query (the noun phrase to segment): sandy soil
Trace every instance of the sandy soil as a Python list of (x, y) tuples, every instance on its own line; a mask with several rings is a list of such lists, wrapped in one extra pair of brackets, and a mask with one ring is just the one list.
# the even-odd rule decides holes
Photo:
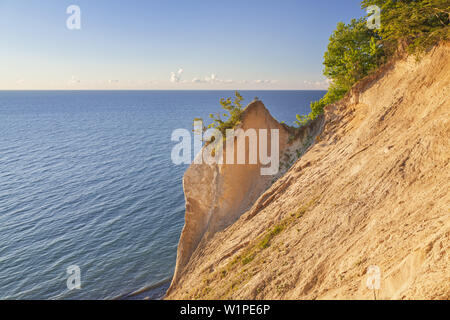
[[(448, 253), (450, 245), (450, 195), (449, 191), (450, 171), (450, 104), (449, 100), (450, 76), (450, 45), (446, 43), (439, 46), (418, 62), (412, 57), (401, 59), (384, 67), (376, 74), (356, 85), (345, 99), (338, 104), (327, 107), (324, 130), (310, 150), (293, 165), (291, 169), (268, 189), (236, 222), (200, 245), (192, 255), (179, 282), (166, 298), (221, 299), (373, 299), (375, 294), (378, 299), (450, 299), (450, 262)], [(380, 288), (374, 291), (367, 288), (367, 268), (373, 264), (381, 270)]]

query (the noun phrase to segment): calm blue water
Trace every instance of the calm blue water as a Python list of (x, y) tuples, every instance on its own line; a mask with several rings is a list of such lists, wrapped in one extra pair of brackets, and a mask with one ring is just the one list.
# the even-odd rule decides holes
[[(11, 92), (0, 92), (0, 299), (105, 299), (119, 297), (170, 278), (174, 269), (177, 243), (184, 221), (184, 200), (181, 181), (186, 165), (176, 166), (171, 163), (171, 150), (175, 143), (170, 140), (172, 131), (177, 128), (191, 128), (193, 117), (204, 117), (219, 109), (219, 99), (234, 94), (226, 91), (151, 91)], [(296, 113), (308, 113), (309, 101), (321, 98), (323, 91), (242, 91), (246, 103), (258, 96), (277, 119), (292, 124)], [(69, 291), (66, 285), (67, 277), (66, 270), (69, 265), (78, 265), (81, 270), (82, 289)]]

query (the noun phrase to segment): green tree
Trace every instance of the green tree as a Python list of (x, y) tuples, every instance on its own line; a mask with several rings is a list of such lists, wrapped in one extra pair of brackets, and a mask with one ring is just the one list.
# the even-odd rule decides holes
[(350, 24), (338, 23), (337, 27), (330, 38), (327, 50), (324, 55), (324, 74), (327, 78), (332, 80), (335, 89), (338, 90), (348, 91), (353, 84), (367, 75), (372, 70), (376, 68), (382, 55), (381, 39), (379, 35), (372, 30), (368, 29), (364, 19), (353, 19)]
[(297, 120), (294, 122), (299, 126), (304, 125), (318, 116), (323, 113), (323, 108), (328, 104), (333, 103), (342, 98), (352, 85), (367, 75), (378, 66), (384, 55), (380, 36), (372, 30), (368, 29), (365, 20), (361, 19), (353, 19), (349, 24), (339, 23), (330, 38), (327, 50), (324, 55), (324, 69), (323, 73), (331, 82), (329, 89), (323, 98), (317, 101), (311, 102), (311, 112), (306, 116), (297, 115)]
[(376, 31), (383, 38), (383, 44), (389, 54), (394, 53), (398, 46), (399, 42), (403, 42), (407, 44), (410, 53), (420, 53), (427, 50), (442, 40), (449, 40), (449, 25), (450, 2), (447, 0), (363, 0), (361, 4), (362, 8), (366, 8), (372, 5), (377, 5), (381, 10), (381, 29)]
[(324, 58), (324, 75), (332, 82), (328, 90), (323, 98), (317, 101), (311, 102), (311, 112), (306, 116), (297, 115), (296, 125), (301, 126), (314, 119), (323, 112), (324, 107), (341, 99), (348, 91), (352, 85), (367, 75), (395, 52), (400, 43), (406, 43), (409, 53), (421, 54), (432, 47), (442, 40), (448, 40), (450, 36), (449, 22), (450, 0), (362, 0), (361, 7), (365, 9), (374, 4), (381, 9), (381, 29), (369, 30), (364, 19), (352, 20), (350, 24), (339, 23), (331, 37)]
[[(245, 110), (242, 106), (242, 102), (244, 99), (240, 93), (236, 90), (234, 100), (231, 98), (223, 98), (219, 101), (224, 111), (210, 114), (209, 116), (213, 121), (206, 127), (203, 129), (205, 130), (208, 128), (215, 128), (225, 135), (227, 129), (232, 129), (240, 122), (242, 113)], [(202, 120), (201, 118), (197, 118), (194, 120)]]

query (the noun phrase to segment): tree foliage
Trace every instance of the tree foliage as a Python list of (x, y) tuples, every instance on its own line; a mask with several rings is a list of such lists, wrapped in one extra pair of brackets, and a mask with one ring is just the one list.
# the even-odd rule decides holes
[(323, 113), (323, 107), (340, 99), (341, 99), (354, 83), (358, 81), (367, 75), (377, 67), (383, 57), (383, 52), (380, 35), (367, 28), (365, 19), (353, 19), (349, 24), (339, 23), (330, 38), (327, 50), (324, 55), (324, 69), (323, 73), (331, 82), (329, 89), (323, 98), (318, 101), (311, 102), (311, 112), (307, 115), (302, 116), (298, 115), (295, 122), (299, 127), (315, 119), (319, 115)]
[(375, 32), (367, 28), (365, 19), (353, 19), (350, 24), (338, 23), (337, 27), (330, 38), (327, 50), (324, 55), (324, 69), (323, 73), (328, 79), (332, 79), (333, 83), (337, 89), (348, 90), (353, 84), (367, 75), (372, 70), (376, 68), (381, 57), (382, 53), (380, 38)]
[(442, 40), (449, 40), (449, 23), (450, 1), (446, 0), (363, 0), (361, 4), (362, 8), (366, 8), (372, 5), (377, 5), (381, 10), (381, 29), (377, 31), (383, 39), (383, 44), (389, 54), (392, 54), (397, 48), (399, 42), (401, 41), (407, 44), (410, 53), (420, 53), (427, 50)]
[(305, 125), (322, 113), (325, 106), (341, 99), (355, 83), (377, 68), (396, 51), (400, 43), (405, 43), (410, 53), (420, 54), (435, 45), (442, 40), (448, 40), (450, 35), (449, 24), (450, 0), (362, 0), (361, 7), (365, 9), (374, 4), (381, 9), (381, 29), (369, 30), (364, 19), (352, 20), (350, 24), (338, 23), (337, 27), (330, 38), (328, 46), (324, 56), (324, 74), (331, 82), (329, 89), (323, 98), (317, 101), (311, 102), (311, 112), (307, 115), (298, 115), (295, 123), (299, 126)]
[[(231, 97), (226, 99), (221, 97), (220, 103), (224, 111), (210, 114), (209, 116), (213, 121), (206, 127), (203, 129), (205, 130), (208, 128), (214, 128), (220, 131), (224, 136), (227, 129), (231, 129), (235, 127), (239, 123), (241, 119), (241, 115), (244, 110), (241, 103), (244, 99), (240, 93), (237, 91), (235, 92), (234, 101)], [(196, 118), (196, 120), (203, 120), (200, 118)]]

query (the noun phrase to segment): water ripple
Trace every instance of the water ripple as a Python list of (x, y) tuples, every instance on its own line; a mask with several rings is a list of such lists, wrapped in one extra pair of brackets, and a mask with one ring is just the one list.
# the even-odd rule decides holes
[[(177, 244), (184, 221), (184, 201), (181, 179), (186, 166), (174, 166), (170, 159), (172, 144), (170, 137), (173, 130), (179, 128), (191, 129), (193, 117), (202, 117), (206, 119), (212, 108), (217, 108), (219, 99), (232, 92), (36, 92), (0, 92), (0, 222), (0, 299), (104, 299), (118, 297), (134, 292), (136, 297), (156, 283), (166, 283), (173, 273)], [(246, 92), (248, 99), (258, 96), (274, 107), (270, 110), (281, 120), (293, 119), (296, 113), (301, 113), (299, 101), (304, 101), (305, 108), (323, 92)], [(66, 268), (74, 263), (81, 268), (82, 290), (69, 291), (66, 286)]]

